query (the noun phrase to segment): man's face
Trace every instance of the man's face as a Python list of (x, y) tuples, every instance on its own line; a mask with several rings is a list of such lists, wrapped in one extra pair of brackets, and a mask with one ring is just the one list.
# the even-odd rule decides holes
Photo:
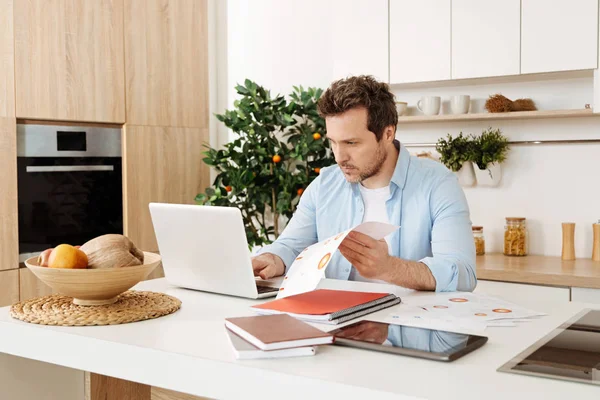
[(384, 139), (378, 142), (374, 133), (368, 130), (367, 123), (367, 110), (363, 108), (356, 108), (339, 115), (326, 118), (327, 137), (329, 141), (337, 163), (344, 174), (347, 181), (353, 183), (359, 183), (377, 174), (380, 170), (387, 156), (384, 146)]

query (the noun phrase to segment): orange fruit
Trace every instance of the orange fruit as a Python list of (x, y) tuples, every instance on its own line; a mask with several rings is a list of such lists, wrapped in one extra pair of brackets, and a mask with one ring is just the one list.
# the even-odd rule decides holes
[(228, 185), (228, 186), (225, 187), (226, 192), (230, 192), (232, 191), (232, 187)]
[(281, 160), (281, 156), (277, 155), (275, 155), (272, 157), (272, 161), (275, 163), (279, 163)]
[(319, 140), (321, 138), (321, 134), (317, 132), (313, 134), (313, 139), (315, 140)]
[(298, 196), (302, 195), (302, 194), (304, 190), (305, 189), (301, 188), (297, 190), (297, 192)]
[(74, 269), (83, 269), (88, 267), (88, 260), (87, 256), (83, 251), (68, 244), (61, 244), (54, 248), (49, 257), (48, 262), (48, 267), (51, 268)]
[(317, 167), (318, 168), (314, 168), (314, 172), (318, 174), (320, 174), (320, 171), (321, 169)]

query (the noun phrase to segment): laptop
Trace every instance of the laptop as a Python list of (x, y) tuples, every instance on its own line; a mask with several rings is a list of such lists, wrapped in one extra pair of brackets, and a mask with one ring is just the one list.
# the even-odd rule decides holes
[(150, 203), (149, 207), (166, 279), (169, 283), (184, 288), (255, 299), (277, 296), (279, 287), (268, 281), (257, 280), (254, 276), (248, 244), (241, 212), (237, 207), (226, 207), (157, 203)]

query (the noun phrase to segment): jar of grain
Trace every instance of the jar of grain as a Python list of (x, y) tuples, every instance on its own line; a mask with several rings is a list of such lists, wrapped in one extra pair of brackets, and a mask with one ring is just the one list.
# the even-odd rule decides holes
[(472, 226), (472, 230), (474, 238), (475, 245), (476, 251), (476, 255), (484, 255), (485, 253), (485, 240), (483, 232), (483, 227), (481, 226)]
[(509, 256), (527, 256), (527, 250), (528, 236), (526, 226), (526, 218), (516, 217), (507, 217), (506, 222), (504, 236), (504, 255)]

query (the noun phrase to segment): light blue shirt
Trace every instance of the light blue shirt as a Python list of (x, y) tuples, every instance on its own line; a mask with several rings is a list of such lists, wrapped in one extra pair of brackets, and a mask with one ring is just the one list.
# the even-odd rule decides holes
[[(393, 256), (408, 260), (420, 261), (429, 267), (436, 282), (436, 291), (473, 291), (477, 282), (475, 268), (476, 257), (468, 203), (455, 175), (440, 163), (432, 160), (411, 156), (404, 146), (400, 146), (398, 161), (390, 183), (390, 196), (386, 203), (387, 213), (391, 224), (399, 225), (400, 229), (391, 234), (389, 252)], [(338, 165), (322, 168), (320, 174), (305, 190), (293, 216), (276, 242), (262, 248), (259, 253), (269, 252), (278, 255), (283, 261), (287, 270), (297, 256), (304, 248), (358, 225), (363, 221), (364, 207), (358, 184), (348, 183)], [(332, 257), (326, 271), (326, 278), (348, 280), (352, 266), (338, 250)]]

